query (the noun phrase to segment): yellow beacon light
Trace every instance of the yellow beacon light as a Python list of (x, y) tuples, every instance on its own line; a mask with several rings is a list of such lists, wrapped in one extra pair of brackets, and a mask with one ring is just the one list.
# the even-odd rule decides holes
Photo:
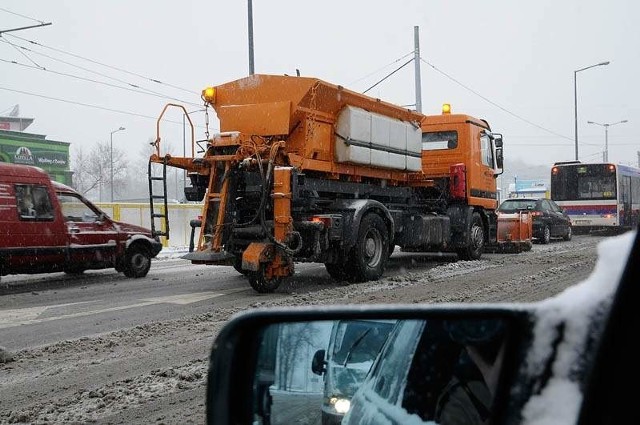
[(206, 87), (202, 92), (202, 96), (205, 101), (211, 104), (215, 103), (216, 93), (216, 91), (214, 87)]
[(450, 114), (451, 112), (451, 105), (447, 103), (444, 103), (442, 106), (442, 114)]

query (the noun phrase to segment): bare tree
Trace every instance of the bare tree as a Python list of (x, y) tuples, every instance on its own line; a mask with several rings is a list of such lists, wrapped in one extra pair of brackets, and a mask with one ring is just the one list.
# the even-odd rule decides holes
[(315, 345), (318, 331), (313, 323), (294, 323), (289, 325), (281, 327), (281, 331), (278, 343), (278, 380), (281, 390), (290, 390), (296, 370), (302, 368), (305, 374), (310, 367), (310, 360), (305, 357), (301, 363), (300, 358), (301, 354), (306, 352), (307, 348)]
[(109, 142), (99, 142), (93, 146), (88, 156), (81, 147), (77, 149), (74, 157), (72, 169), (74, 173), (74, 187), (81, 193), (87, 196), (91, 195), (95, 198), (98, 191), (98, 199), (102, 201), (109, 197), (107, 195), (111, 190), (111, 174), (113, 171), (113, 187), (114, 197), (124, 191), (126, 181), (125, 177), (127, 166), (126, 154), (121, 150), (117, 148), (111, 150), (111, 146)]
[(99, 182), (93, 180), (89, 174), (88, 169), (88, 158), (83, 147), (81, 146), (74, 146), (74, 152), (72, 158), (72, 164), (71, 168), (73, 172), (73, 186), (80, 194), (86, 195), (98, 187)]

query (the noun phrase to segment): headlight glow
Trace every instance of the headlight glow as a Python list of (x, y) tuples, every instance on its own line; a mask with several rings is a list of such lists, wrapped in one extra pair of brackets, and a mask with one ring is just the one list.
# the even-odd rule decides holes
[(350, 407), (350, 400), (344, 399), (337, 399), (337, 400), (334, 405), (336, 412), (340, 414), (345, 414), (349, 411)]

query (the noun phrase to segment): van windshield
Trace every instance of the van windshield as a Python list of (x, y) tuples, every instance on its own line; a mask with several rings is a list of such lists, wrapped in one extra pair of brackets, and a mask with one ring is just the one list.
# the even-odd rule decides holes
[(377, 355), (385, 341), (393, 325), (392, 321), (387, 322), (369, 321), (341, 321), (336, 334), (336, 340), (333, 352), (333, 362), (345, 365), (357, 363), (369, 363), (373, 361)]

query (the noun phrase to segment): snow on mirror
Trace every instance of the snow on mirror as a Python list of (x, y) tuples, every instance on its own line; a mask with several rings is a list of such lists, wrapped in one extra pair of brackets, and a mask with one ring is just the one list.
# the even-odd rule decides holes
[(396, 423), (447, 423), (452, 416), (459, 415), (460, 404), (467, 405), (464, 415), (475, 415), (480, 422), (488, 417), (497, 384), (509, 327), (506, 319), (468, 319), (391, 320), (359, 319), (280, 323), (266, 327), (262, 335), (254, 384), (254, 424), (361, 424), (381, 415)]

